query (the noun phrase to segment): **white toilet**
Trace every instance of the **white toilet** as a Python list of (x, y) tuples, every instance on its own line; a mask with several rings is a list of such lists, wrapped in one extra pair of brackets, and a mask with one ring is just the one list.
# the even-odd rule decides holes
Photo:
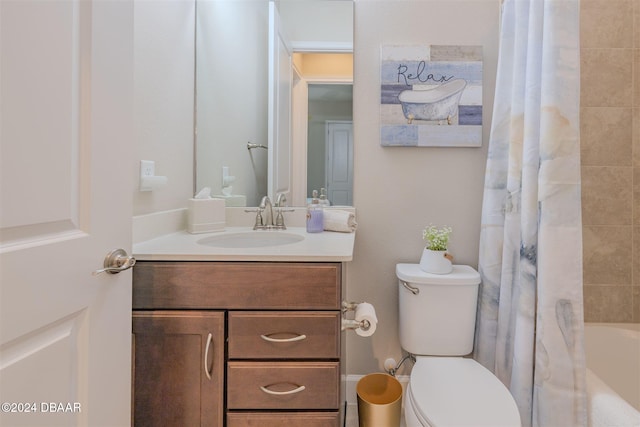
[(480, 274), (470, 266), (454, 265), (452, 273), (443, 275), (427, 273), (421, 270), (419, 264), (398, 264), (395, 271), (399, 280), (399, 323), (400, 343), (404, 349), (415, 356), (416, 360), (405, 395), (404, 410), (407, 427), (502, 426), (519, 427), (521, 423), (518, 410), (513, 398), (508, 390), (497, 377), (473, 359), (461, 357), (471, 353), (473, 347), (478, 289)]

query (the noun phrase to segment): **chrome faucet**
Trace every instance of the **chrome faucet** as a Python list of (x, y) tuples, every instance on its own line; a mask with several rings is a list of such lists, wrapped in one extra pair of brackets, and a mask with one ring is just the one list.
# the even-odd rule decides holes
[(256, 212), (256, 217), (253, 229), (256, 230), (266, 230), (271, 229), (278, 230), (282, 230), (286, 229), (283, 212), (294, 211), (292, 210), (283, 210), (282, 207), (286, 202), (286, 197), (283, 193), (279, 193), (276, 198), (277, 215), (274, 218), (273, 210), (273, 206), (268, 196), (264, 196), (256, 210), (245, 210), (248, 212)]
[(272, 204), (268, 196), (264, 196), (261, 201), (259, 206), (259, 210), (261, 210), (266, 213), (263, 217), (263, 224), (262, 224), (264, 228), (269, 228), (274, 226), (273, 215), (273, 209)]

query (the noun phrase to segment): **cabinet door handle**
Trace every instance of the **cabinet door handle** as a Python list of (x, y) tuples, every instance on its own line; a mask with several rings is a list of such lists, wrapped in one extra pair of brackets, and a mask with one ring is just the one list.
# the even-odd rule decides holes
[(204, 357), (204, 370), (207, 377), (210, 381), (212, 378), (211, 373), (213, 366), (209, 367), (207, 362), (208, 362), (210, 348), (212, 347), (213, 342), (213, 338), (211, 333), (209, 333), (207, 338), (207, 342)]
[[(289, 395), (298, 393), (303, 391), (307, 388), (303, 385), (298, 386), (298, 387), (288, 391), (281, 391), (283, 392), (273, 391), (268, 389), (269, 386), (260, 386), (260, 388), (263, 392), (271, 395), (275, 395), (279, 396), (284, 395)], [(296, 386), (296, 383), (292, 385)]]
[(282, 339), (276, 338), (272, 338), (267, 335), (260, 335), (261, 338), (266, 341), (270, 342), (279, 343), (283, 343), (294, 342), (303, 340), (307, 338), (305, 334), (301, 334), (291, 338)]

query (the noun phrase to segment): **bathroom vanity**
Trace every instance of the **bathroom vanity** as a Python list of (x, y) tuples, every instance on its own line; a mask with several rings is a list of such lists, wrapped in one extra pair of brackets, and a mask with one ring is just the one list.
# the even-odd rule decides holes
[[(224, 243), (222, 248), (201, 243), (207, 238), (223, 234), (197, 235), (176, 233), (136, 245), (134, 250), (137, 261), (133, 275), (133, 425), (228, 426), (279, 426), (338, 427), (341, 423), (344, 396), (341, 392), (342, 349), (341, 308), (346, 262), (352, 259), (354, 234), (337, 233), (306, 234), (303, 229), (291, 229), (285, 233), (301, 235), (301, 240), (272, 246), (263, 242), (254, 247), (249, 233), (242, 248), (228, 248), (238, 243)], [(245, 231), (228, 230), (224, 232), (232, 240)], [(257, 239), (272, 238), (264, 234), (255, 235)], [(271, 230), (253, 233), (279, 233)]]

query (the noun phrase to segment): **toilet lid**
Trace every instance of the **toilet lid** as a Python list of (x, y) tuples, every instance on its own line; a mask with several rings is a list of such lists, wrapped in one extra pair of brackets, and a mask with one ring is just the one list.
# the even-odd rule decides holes
[(416, 415), (433, 427), (446, 426), (472, 426), (477, 427), (520, 426), (520, 416), (514, 400), (505, 386), (489, 371), (473, 359), (457, 357), (424, 357), (417, 360), (410, 377), (410, 391)]
[(396, 264), (396, 274), (399, 279), (409, 283), (418, 284), (441, 285), (451, 286), (460, 285), (478, 285), (481, 281), (480, 275), (476, 270), (469, 266), (465, 265), (453, 265), (451, 273), (447, 274), (438, 274), (428, 273), (422, 270), (419, 264)]

